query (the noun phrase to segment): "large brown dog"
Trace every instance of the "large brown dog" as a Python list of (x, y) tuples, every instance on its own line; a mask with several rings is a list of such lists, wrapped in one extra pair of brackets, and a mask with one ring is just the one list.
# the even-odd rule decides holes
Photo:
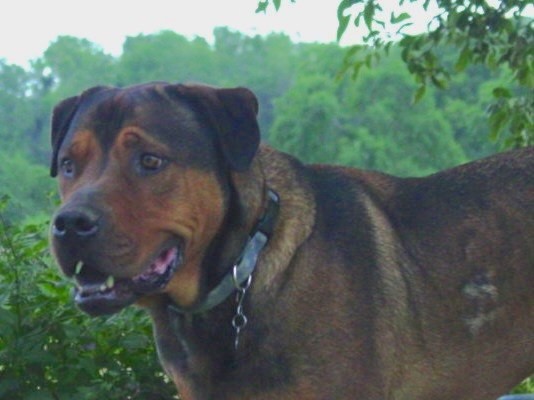
[(293, 399), (402, 400), (493, 400), (534, 371), (534, 148), (509, 152), (423, 178), (403, 179), (349, 168), (303, 164), (288, 155), (260, 145), (256, 97), (245, 88), (226, 89), (158, 83), (120, 89), (97, 87), (61, 102), (54, 111), (52, 127), (53, 157), (51, 175), (58, 175), (63, 203), (52, 223), (52, 249), (64, 273), (76, 280), (75, 300), (81, 309), (93, 315), (115, 313), (134, 302), (146, 308), (152, 317), (160, 360), (185, 400), (240, 399), (270, 400)]

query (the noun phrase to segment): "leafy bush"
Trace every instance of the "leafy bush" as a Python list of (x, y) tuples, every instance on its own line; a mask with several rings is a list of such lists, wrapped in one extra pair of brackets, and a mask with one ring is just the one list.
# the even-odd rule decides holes
[(175, 390), (163, 373), (154, 348), (148, 319), (141, 310), (131, 308), (115, 316), (106, 318), (90, 318), (76, 309), (70, 295), (71, 284), (61, 277), (52, 263), (47, 252), (46, 226), (44, 222), (20, 226), (10, 226), (5, 219), (6, 199), (0, 200), (0, 399), (49, 400), (137, 399), (148, 400), (176, 399)]
[(513, 394), (533, 393), (534, 395), (534, 376), (531, 377), (526, 379), (511, 392)]

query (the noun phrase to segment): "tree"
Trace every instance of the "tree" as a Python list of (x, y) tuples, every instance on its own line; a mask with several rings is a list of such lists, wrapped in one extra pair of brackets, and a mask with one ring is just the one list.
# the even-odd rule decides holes
[(0, 135), (1, 149), (10, 152), (22, 148), (27, 142), (27, 138), (19, 133), (25, 134), (31, 128), (31, 119), (27, 117), (31, 112), (31, 108), (26, 99), (26, 91), (28, 88), (28, 73), (21, 67), (14, 65), (10, 65), (1, 60), (0, 61)]
[(35, 62), (33, 66), (43, 76), (48, 76), (51, 91), (54, 95), (54, 101), (58, 101), (64, 97), (71, 96), (91, 86), (110, 84), (115, 81), (113, 57), (105, 53), (98, 47), (90, 41), (69, 36), (60, 36), (46, 50), (43, 57)]
[[(370, 66), (397, 41), (402, 50), (402, 60), (419, 85), (413, 99), (419, 100), (424, 94), (429, 84), (442, 89), (446, 87), (453, 75), (463, 71), (471, 64), (481, 64), (492, 69), (503, 66), (510, 70), (510, 83), (492, 88), (494, 101), (490, 108), (489, 124), (491, 137), (495, 139), (504, 131), (508, 129), (507, 146), (523, 146), (534, 144), (534, 20), (525, 15), (525, 9), (532, 4), (531, 0), (504, 0), (491, 2), (483, 0), (400, 0), (393, 2), (374, 0), (340, 0), (337, 12), (339, 26), (336, 39), (341, 40), (351, 22), (358, 27), (365, 27), (367, 33), (363, 39), (363, 45), (352, 46), (346, 51), (343, 70), (357, 76), (363, 66)], [(416, 3), (426, 11), (434, 10), (434, 14), (426, 32), (419, 34), (406, 34), (406, 30), (413, 22), (412, 16), (402, 8), (410, 3)], [(438, 49), (444, 46), (452, 47), (456, 53), (455, 63), (448, 64), (439, 58)], [(265, 11), (270, 3), (278, 10), (282, 0), (261, 0), (258, 4), (258, 11)], [(384, 8), (394, 2), (400, 11), (385, 15)]]
[[(467, 161), (464, 150), (455, 137), (453, 129), (443, 110), (437, 106), (433, 89), (415, 107), (411, 102), (411, 87), (409, 75), (402, 67), (402, 62), (392, 55), (381, 62), (380, 67), (364, 71), (359, 79), (345, 90), (343, 103), (347, 121), (347, 129), (358, 128), (359, 133), (347, 137), (346, 144), (352, 146), (339, 146), (343, 151), (340, 156), (342, 162), (355, 166), (359, 165), (400, 175), (423, 175)], [(351, 161), (350, 155), (355, 152), (350, 149), (355, 143), (361, 146), (357, 162)], [(357, 114), (352, 118), (355, 109)]]
[(339, 105), (333, 80), (323, 75), (306, 75), (296, 80), (295, 85), (282, 96), (274, 102), (275, 116), (276, 116), (269, 134), (269, 140), (274, 146), (290, 153), (307, 162), (333, 162), (336, 158), (336, 144), (338, 131), (335, 126), (336, 118), (339, 114)]
[(4, 212), (6, 219), (13, 223), (22, 221), (28, 218), (32, 218), (38, 215), (50, 215), (53, 208), (49, 195), (55, 188), (55, 182), (48, 178), (48, 168), (31, 162), (28, 157), (22, 150), (14, 151), (15, 150), (7, 151), (0, 149), (0, 163), (1, 167), (0, 176), (0, 198), (6, 195), (16, 201), (11, 202)]
[(201, 81), (213, 84), (213, 59), (212, 52), (207, 42), (203, 39), (197, 38), (190, 41), (185, 37), (169, 30), (153, 34), (128, 37), (123, 46), (123, 52), (118, 62), (118, 82), (120, 86), (133, 84), (145, 81)]
[[(410, 82), (408, 72), (401, 68), (401, 61), (394, 57), (389, 57), (377, 68), (365, 71), (356, 82), (350, 80), (338, 81), (319, 63), (311, 63), (301, 60), (306, 69), (299, 69), (294, 85), (283, 95), (274, 101), (275, 118), (267, 139), (275, 146), (297, 156), (304, 161), (315, 162), (338, 163), (383, 171), (399, 175), (423, 175), (467, 161), (464, 150), (455, 137), (451, 124), (447, 119), (444, 110), (437, 107), (433, 89), (419, 104), (416, 110), (410, 102)], [(330, 53), (329, 45), (323, 45), (323, 53), (316, 47), (314, 54)]]

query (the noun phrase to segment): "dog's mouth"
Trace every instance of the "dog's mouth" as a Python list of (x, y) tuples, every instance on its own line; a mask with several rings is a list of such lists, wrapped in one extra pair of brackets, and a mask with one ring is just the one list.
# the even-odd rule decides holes
[(177, 245), (163, 250), (148, 266), (143, 272), (130, 278), (118, 278), (112, 275), (106, 275), (94, 268), (81, 262), (77, 264), (74, 276), (76, 283), (74, 291), (74, 299), (79, 308), (92, 316), (116, 313), (131, 304), (144, 295), (159, 292), (165, 288), (182, 262), (181, 250)]

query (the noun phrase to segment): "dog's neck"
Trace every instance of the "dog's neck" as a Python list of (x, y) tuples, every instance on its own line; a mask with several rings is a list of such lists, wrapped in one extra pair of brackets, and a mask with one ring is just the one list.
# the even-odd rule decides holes
[[(237, 377), (246, 371), (251, 358), (261, 357), (261, 343), (264, 339), (263, 328), (265, 321), (258, 304), (274, 302), (276, 278), (288, 265), (298, 248), (309, 237), (315, 218), (314, 200), (305, 188), (307, 184), (305, 174), (296, 177), (300, 166), (294, 159), (263, 146), (255, 160), (253, 170), (246, 172), (254, 177), (235, 174), (231, 180), (237, 195), (227, 221), (230, 226), (220, 234), (217, 257), (211, 257), (216, 264), (205, 264), (205, 268), (222, 268), (216, 277), (220, 278), (227, 271), (240, 253), (250, 233), (267, 208), (267, 186), (281, 195), (280, 211), (274, 230), (274, 234), (263, 252), (253, 278), (253, 283), (247, 295), (244, 311), (250, 321), (242, 333), (239, 348), (235, 349), (235, 330), (231, 323), (236, 311), (235, 297), (231, 296), (224, 302), (212, 310), (196, 315), (176, 313), (169, 308), (170, 299), (162, 297), (148, 307), (152, 318), (160, 360), (170, 376), (178, 386), (183, 397), (187, 399), (208, 399), (214, 382), (220, 382), (220, 374)], [(286, 165), (287, 174), (283, 175), (276, 173), (276, 165)]]
[(244, 172), (230, 172), (227, 190), (228, 208), (221, 230), (213, 242), (204, 259), (203, 271), (207, 272), (205, 279), (205, 289), (210, 290), (227, 274), (240, 255), (245, 245), (253, 233), (254, 229), (268, 208), (269, 202), (268, 190), (260, 163), (255, 159), (250, 169)]
[[(209, 386), (213, 379), (212, 372), (215, 365), (226, 365), (230, 370), (236, 366), (237, 349), (236, 332), (231, 322), (236, 315), (235, 288), (214, 304), (210, 304), (210, 294), (218, 290), (217, 284), (200, 303), (189, 309), (180, 309), (170, 299), (154, 302), (149, 309), (153, 322), (158, 351), (163, 365), (169, 375), (180, 388), (180, 393), (191, 393), (187, 398), (202, 399), (210, 392)], [(274, 191), (262, 189), (260, 201), (248, 198), (241, 204), (248, 204), (248, 209), (242, 208), (239, 212), (241, 222), (235, 225), (236, 229), (226, 232), (219, 240), (224, 240), (219, 251), (227, 256), (219, 258), (211, 257), (208, 261), (217, 260), (217, 265), (207, 265), (205, 269), (212, 269), (216, 266), (225, 265), (226, 274), (219, 281), (224, 280), (232, 270), (232, 266), (240, 263), (242, 259), (253, 257), (254, 267), (263, 247), (272, 233), (278, 213), (279, 197)], [(261, 236), (265, 236), (265, 242), (259, 247), (251, 243), (262, 241)], [(258, 202), (260, 207), (250, 207)], [(239, 188), (247, 196), (245, 188)], [(235, 249), (240, 249), (236, 257)]]
[[(172, 310), (180, 314), (198, 314), (206, 312), (219, 305), (237, 291), (240, 295), (239, 308), (243, 298), (251, 283), (253, 273), (255, 269), (262, 251), (267, 244), (272, 235), (278, 214), (280, 200), (278, 194), (269, 188), (267, 191), (267, 199), (262, 216), (258, 219), (246, 238), (245, 242), (242, 244), (240, 253), (234, 258), (232, 263), (225, 269), (225, 272), (218, 281), (200, 301), (196, 305), (185, 309), (181, 308), (174, 304), (169, 306)], [(236, 318), (242, 322), (246, 321), (244, 315), (238, 310), (239, 314), (235, 316), (233, 324), (236, 325)], [(204, 269), (210, 270), (214, 267), (210, 265)], [(219, 261), (215, 258), (215, 262)]]

